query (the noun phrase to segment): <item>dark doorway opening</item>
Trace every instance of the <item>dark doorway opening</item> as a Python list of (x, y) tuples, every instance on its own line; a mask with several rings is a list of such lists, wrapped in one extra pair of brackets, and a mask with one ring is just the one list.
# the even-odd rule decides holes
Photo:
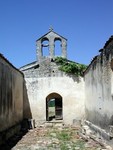
[(62, 120), (63, 119), (63, 115), (62, 102), (62, 98), (59, 94), (55, 93), (53, 93), (49, 94), (46, 98), (46, 120), (49, 121), (54, 120), (52, 119), (57, 120)]

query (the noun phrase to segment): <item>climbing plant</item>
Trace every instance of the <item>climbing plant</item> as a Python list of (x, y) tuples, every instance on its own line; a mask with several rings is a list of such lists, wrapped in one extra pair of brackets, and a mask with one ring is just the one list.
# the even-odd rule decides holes
[(60, 65), (59, 69), (62, 71), (65, 71), (63, 72), (74, 74), (78, 76), (83, 76), (83, 73), (87, 67), (87, 66), (83, 64), (79, 64), (74, 62), (69, 61), (65, 58), (60, 57), (56, 57), (55, 60), (55, 62), (59, 65)]

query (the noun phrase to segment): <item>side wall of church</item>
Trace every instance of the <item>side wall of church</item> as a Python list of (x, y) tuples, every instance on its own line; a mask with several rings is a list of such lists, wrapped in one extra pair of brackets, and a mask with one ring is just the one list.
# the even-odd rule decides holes
[(99, 56), (95, 57), (91, 64), (89, 66), (85, 73), (85, 92), (86, 98), (85, 102), (86, 112), (86, 119), (90, 121), (96, 125), (100, 126), (102, 128), (106, 129), (110, 126), (108, 125), (113, 125), (113, 70), (112, 72), (113, 65), (112, 61), (113, 57), (113, 40), (106, 44)]
[(0, 132), (1, 132), (17, 124), (22, 121), (23, 117), (23, 83), (24, 77), (23, 79), (23, 74), (15, 68), (1, 55), (0, 56)]

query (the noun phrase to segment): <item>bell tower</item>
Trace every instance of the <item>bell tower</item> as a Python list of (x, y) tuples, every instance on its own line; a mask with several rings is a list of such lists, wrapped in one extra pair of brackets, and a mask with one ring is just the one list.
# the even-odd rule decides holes
[[(67, 39), (61, 36), (55, 32), (54, 32), (52, 28), (50, 28), (48, 33), (44, 35), (36, 41), (37, 55), (37, 61), (40, 62), (42, 61), (46, 58), (53, 58), (57, 57), (55, 54), (55, 43), (56, 41), (60, 41), (60, 45), (61, 49), (60, 48), (61, 52), (61, 55), (59, 57), (67, 58)], [(44, 47), (49, 48), (45, 50), (48, 50), (48, 55), (44, 56), (43, 53), (44, 53), (43, 51)]]

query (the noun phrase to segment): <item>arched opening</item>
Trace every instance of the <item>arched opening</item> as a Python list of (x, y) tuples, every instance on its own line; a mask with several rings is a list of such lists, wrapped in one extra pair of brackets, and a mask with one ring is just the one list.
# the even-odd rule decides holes
[(42, 44), (41, 42), (42, 50), (42, 56), (49, 56), (49, 40), (47, 38), (43, 38), (45, 39), (42, 39)]
[(46, 119), (47, 121), (56, 120), (62, 120), (63, 119), (63, 115), (62, 102), (62, 97), (57, 93), (53, 93), (49, 94), (46, 98)]
[(62, 52), (62, 46), (61, 39), (57, 38), (56, 37), (54, 41), (55, 45), (55, 56), (61, 56)]

